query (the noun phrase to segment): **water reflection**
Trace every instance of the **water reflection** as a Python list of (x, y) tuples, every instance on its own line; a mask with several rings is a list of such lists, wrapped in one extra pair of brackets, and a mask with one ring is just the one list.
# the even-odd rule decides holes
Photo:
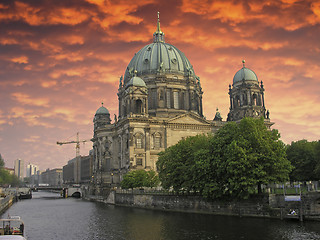
[(268, 219), (252, 218), (244, 218), (198, 214), (192, 214), (168, 212), (156, 211), (112, 206), (100, 203), (96, 203), (73, 198), (61, 199), (58, 194), (39, 192), (33, 194), (33, 199), (21, 201), (11, 207), (9, 211), (10, 215), (17, 215), (21, 216), (25, 223), (26, 234), (29, 239), (80, 239), (89, 240), (93, 239), (100, 240), (105, 239), (154, 240), (163, 239), (169, 240), (204, 239), (262, 239), (260, 240), (271, 239), (291, 240), (298, 239), (320, 239), (320, 222), (309, 222), (303, 223), (291, 221), (284, 221)]

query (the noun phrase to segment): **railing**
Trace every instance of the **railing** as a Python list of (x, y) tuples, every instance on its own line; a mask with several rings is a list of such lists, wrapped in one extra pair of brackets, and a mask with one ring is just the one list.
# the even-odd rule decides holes
[(311, 192), (315, 192), (320, 191), (320, 186), (319, 181), (306, 181), (302, 182), (294, 182), (282, 184), (275, 184), (267, 186), (266, 189), (269, 193), (280, 194), (303, 194)]
[[(300, 190), (302, 194), (310, 192), (315, 192), (320, 191), (320, 185), (319, 181), (307, 181), (303, 182), (290, 182), (283, 184), (271, 184), (263, 187), (263, 193), (284, 194), (300, 194)], [(142, 194), (146, 195), (150, 194), (151, 195), (173, 195), (194, 196), (198, 196), (202, 195), (198, 192), (189, 192), (181, 190), (181, 191), (166, 190), (161, 188), (142, 188), (126, 189), (122, 189), (118, 188), (120, 189), (116, 189), (116, 193), (123, 194), (138, 194), (142, 195)]]
[(0, 200), (0, 213), (1, 213), (8, 207), (13, 203), (13, 196), (11, 195), (9, 195), (4, 198)]
[(167, 190), (163, 189), (147, 188), (136, 188), (132, 189), (116, 189), (116, 193), (121, 194), (126, 194), (145, 195), (172, 195), (191, 196), (200, 196), (200, 194), (199, 192), (195, 192), (177, 191)]

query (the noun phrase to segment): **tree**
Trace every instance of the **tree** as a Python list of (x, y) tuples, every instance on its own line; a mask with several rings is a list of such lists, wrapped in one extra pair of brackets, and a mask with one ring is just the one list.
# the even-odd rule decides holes
[(141, 169), (140, 170), (136, 170), (128, 172), (124, 177), (121, 183), (121, 187), (125, 189), (133, 188), (146, 187), (154, 187), (158, 185), (159, 184), (159, 180), (157, 175), (155, 171), (152, 170), (148, 171)]
[(318, 180), (320, 179), (320, 142), (318, 141), (309, 142), (306, 140), (299, 140), (301, 141), (292, 142), (291, 145), (288, 145), (286, 150), (288, 159), (290, 161), (294, 168), (290, 175), (290, 179), (294, 181)]
[(4, 167), (4, 160), (1, 154), (0, 155), (0, 168)]
[(220, 198), (224, 197), (229, 198), (247, 198), (257, 190), (261, 193), (261, 184), (267, 184), (277, 182), (282, 182), (288, 179), (288, 175), (292, 168), (289, 161), (286, 158), (285, 145), (279, 140), (280, 136), (277, 130), (267, 130), (263, 119), (244, 118), (238, 124), (234, 122), (227, 123), (224, 127), (219, 130), (215, 136), (211, 146), (212, 152), (211, 167), (215, 170), (210, 178), (214, 179), (205, 185), (204, 195), (211, 198)]
[(318, 180), (320, 179), (320, 140), (318, 141), (317, 142), (317, 143), (315, 147), (315, 156), (316, 164), (314, 172), (315, 176), (315, 179)]
[(200, 185), (205, 180), (202, 178), (206, 178), (206, 172), (208, 169), (208, 165), (206, 168), (206, 159), (209, 155), (209, 145), (208, 139), (213, 136), (200, 135), (189, 137), (185, 139), (181, 140), (176, 144), (168, 148), (163, 152), (160, 153), (157, 163), (157, 168), (159, 172), (159, 177), (161, 181), (162, 185), (165, 189), (169, 189), (171, 186), (176, 191), (183, 190), (188, 191), (196, 191), (201, 190)]
[(0, 155), (0, 186), (4, 186), (9, 185), (14, 186), (18, 186), (20, 183), (19, 179), (14, 175), (10, 174), (4, 167), (5, 165), (4, 160), (1, 154)]
[(157, 164), (160, 179), (163, 187), (167, 189), (171, 187), (177, 191), (183, 189), (189, 191), (197, 191), (207, 198), (247, 198), (258, 189), (261, 193), (260, 184), (265, 184), (284, 181), (288, 179), (288, 175), (292, 168), (289, 161), (286, 158), (285, 145), (279, 140), (280, 134), (275, 130), (267, 130), (263, 119), (244, 118), (239, 123), (229, 122), (214, 135), (201, 135), (187, 138), (172, 146), (160, 154)]

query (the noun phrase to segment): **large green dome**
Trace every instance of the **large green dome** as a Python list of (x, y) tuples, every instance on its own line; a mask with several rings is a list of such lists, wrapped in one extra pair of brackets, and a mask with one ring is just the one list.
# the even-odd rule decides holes
[(125, 72), (124, 81), (125, 85), (135, 74), (140, 77), (144, 75), (161, 73), (170, 74), (180, 75), (184, 76), (186, 75), (190, 76), (191, 75), (195, 77), (195, 74), (192, 66), (189, 61), (186, 57), (184, 53), (174, 46), (164, 42), (164, 33), (160, 29), (160, 23), (158, 20), (158, 26), (156, 31), (153, 36), (153, 43), (144, 46), (141, 50), (136, 53), (130, 62)]

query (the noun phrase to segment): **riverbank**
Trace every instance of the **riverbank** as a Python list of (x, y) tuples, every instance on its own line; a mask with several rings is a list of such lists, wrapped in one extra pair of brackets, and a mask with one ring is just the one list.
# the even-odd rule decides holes
[(131, 239), (148, 240), (171, 239), (183, 240), (198, 239), (221, 239), (225, 240), (244, 239), (274, 240), (293, 239), (305, 240), (316, 239), (320, 239), (320, 231), (318, 222), (306, 222), (302, 225), (295, 221), (281, 221), (273, 219), (255, 218), (245, 218), (221, 216), (217, 216), (210, 214), (186, 214), (181, 212), (159, 211), (152, 211), (130, 207), (122, 207), (101, 203), (94, 201), (89, 201), (73, 198), (63, 198), (58, 194), (48, 192), (41, 191), (33, 193), (33, 199), (21, 201), (12, 205), (9, 210), (2, 216), (7, 216), (8, 213), (13, 216), (20, 216), (25, 223), (26, 239), (75, 239), (79, 240), (100, 239)]
[(11, 195), (7, 195), (9, 196), (5, 196), (4, 198), (0, 198), (0, 215), (1, 215), (14, 203), (15, 199), (15, 197)]
[[(110, 190), (107, 194), (101, 195), (84, 195), (84, 198), (88, 200), (101, 202), (121, 206), (150, 209), (157, 210), (208, 214), (245, 217), (251, 217), (270, 218), (283, 219), (287, 218), (301, 220), (315, 220), (320, 221), (320, 192), (315, 192), (302, 195), (301, 201), (286, 201), (284, 195), (270, 194), (261, 195), (248, 200), (236, 201), (209, 201), (199, 196), (175, 195), (163, 195), (156, 194), (125, 192)], [(288, 215), (293, 210), (295, 210), (296, 215)]]

